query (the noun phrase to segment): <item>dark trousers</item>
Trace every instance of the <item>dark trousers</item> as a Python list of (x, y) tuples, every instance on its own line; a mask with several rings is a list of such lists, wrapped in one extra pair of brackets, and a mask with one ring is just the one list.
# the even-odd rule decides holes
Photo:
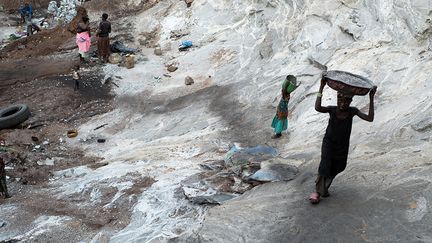
[(110, 54), (110, 48), (109, 37), (98, 37), (97, 45), (98, 49), (98, 52), (99, 58), (103, 61), (107, 62)]
[(79, 80), (74, 80), (74, 90), (78, 90), (79, 88)]

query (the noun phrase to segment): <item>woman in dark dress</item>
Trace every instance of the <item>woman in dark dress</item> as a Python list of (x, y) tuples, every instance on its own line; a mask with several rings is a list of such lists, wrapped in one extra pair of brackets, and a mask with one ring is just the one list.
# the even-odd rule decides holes
[(108, 62), (110, 51), (109, 35), (111, 32), (111, 24), (108, 20), (108, 14), (104, 13), (103, 15), (102, 13), (102, 20), (99, 25), (99, 27), (97, 33), (98, 39), (97, 43), (99, 59), (104, 62)]
[(349, 144), (352, 125), (352, 120), (355, 115), (366, 121), (372, 122), (374, 118), (374, 96), (376, 92), (376, 86), (372, 88), (369, 94), (370, 100), (369, 110), (368, 114), (364, 114), (358, 109), (350, 106), (352, 99), (352, 95), (349, 95), (339, 92), (337, 98), (337, 106), (331, 106), (323, 107), (321, 104), (323, 90), (326, 84), (324, 77), (321, 81), (321, 85), (316, 99), (315, 108), (318, 112), (325, 113), (329, 113), (330, 117), (324, 138), (322, 143), (321, 160), (316, 181), (316, 191), (312, 193), (309, 200), (314, 204), (319, 203), (321, 197), (329, 197), (328, 189), (336, 175), (341, 172), (346, 168), (349, 148)]

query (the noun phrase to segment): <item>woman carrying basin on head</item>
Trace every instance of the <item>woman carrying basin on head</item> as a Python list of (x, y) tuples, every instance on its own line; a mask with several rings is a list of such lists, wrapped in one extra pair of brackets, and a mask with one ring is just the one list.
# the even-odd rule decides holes
[(312, 204), (320, 203), (320, 197), (328, 197), (329, 195), (328, 190), (333, 180), (337, 174), (341, 172), (346, 168), (353, 117), (357, 116), (362, 119), (371, 122), (374, 120), (374, 96), (376, 92), (376, 85), (369, 91), (370, 102), (368, 115), (363, 113), (358, 109), (350, 106), (353, 95), (348, 94), (338, 91), (337, 98), (337, 106), (322, 106), (322, 93), (327, 81), (323, 76), (321, 83), (315, 104), (316, 111), (323, 113), (329, 113), (330, 117), (324, 138), (323, 139), (321, 153), (321, 160), (316, 181), (315, 190), (311, 195), (309, 199)]

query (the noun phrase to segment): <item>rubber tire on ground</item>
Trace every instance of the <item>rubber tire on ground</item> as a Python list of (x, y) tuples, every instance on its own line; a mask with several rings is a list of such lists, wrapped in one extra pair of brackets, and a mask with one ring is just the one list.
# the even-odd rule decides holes
[(24, 104), (19, 104), (17, 105), (13, 105), (6, 108), (0, 110), (0, 129), (11, 128), (16, 126), (20, 124), (28, 119), (30, 115), (30, 112), (28, 106)]

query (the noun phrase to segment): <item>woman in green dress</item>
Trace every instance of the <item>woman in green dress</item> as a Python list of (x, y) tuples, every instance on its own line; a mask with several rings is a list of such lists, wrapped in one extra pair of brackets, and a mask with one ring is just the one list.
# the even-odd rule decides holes
[(282, 131), (287, 130), (288, 126), (288, 122), (287, 118), (288, 114), (288, 105), (290, 97), (290, 93), (294, 91), (300, 84), (301, 83), (297, 84), (297, 80), (295, 76), (291, 75), (288, 75), (284, 81), (282, 87), (282, 97), (278, 105), (276, 114), (272, 122), (272, 128), (274, 128), (275, 132), (275, 134), (271, 137), (274, 139), (280, 138), (282, 135)]

